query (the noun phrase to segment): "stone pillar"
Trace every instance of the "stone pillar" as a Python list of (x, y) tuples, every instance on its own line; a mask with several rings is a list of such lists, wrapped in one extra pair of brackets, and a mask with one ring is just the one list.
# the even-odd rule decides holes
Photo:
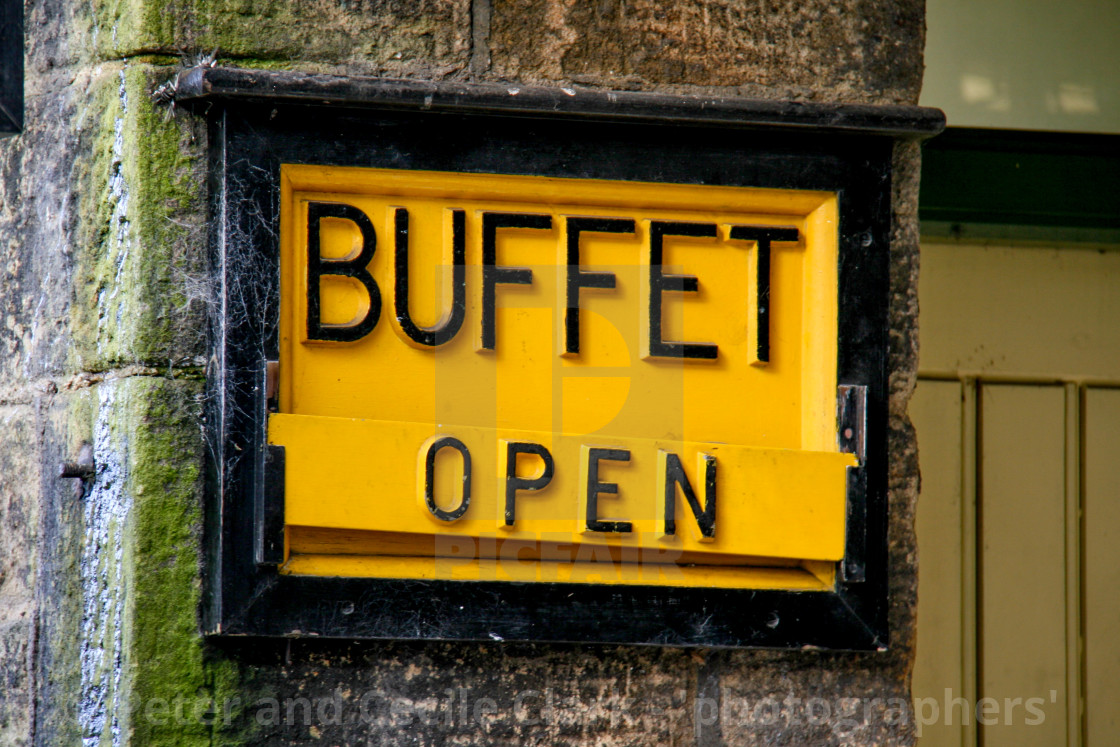
[[(0, 660), (0, 742), (7, 744), (175, 745), (333, 743), (699, 744), (911, 744), (915, 738), (908, 704), (916, 581), (913, 522), (917, 483), (916, 447), (906, 411), (916, 366), (917, 179), (919, 152), (914, 144), (897, 145), (894, 170), (891, 296), (890, 650), (885, 652), (735, 651), (497, 643), (343, 643), (298, 639), (231, 647), (206, 642), (198, 633), (204, 558), (201, 540), (207, 460), (202, 433), (208, 349), (208, 306), (218, 301), (208, 275), (206, 124), (197, 116), (153, 100), (153, 92), (185, 66), (199, 63), (428, 80), (491, 81), (839, 103), (916, 104), (921, 81), (924, 11), (922, 0), (772, 3), (722, 0), (574, 2), (570, 0), (326, 0), (314, 3), (261, 0), (28, 0), (25, 11), (25, 123), (23, 132), (0, 142)], [(88, 478), (59, 478), (59, 464), (78, 458), (84, 446), (96, 465)]]

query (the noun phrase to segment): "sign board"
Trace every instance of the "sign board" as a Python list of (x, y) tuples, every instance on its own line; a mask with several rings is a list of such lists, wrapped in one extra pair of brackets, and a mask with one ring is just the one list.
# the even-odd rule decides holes
[(837, 195), (826, 192), (282, 164), (281, 169), (280, 345), (277, 411), (269, 416), (269, 442), (286, 450), (284, 513), (288, 543), (282, 571), (291, 574), (813, 589), (830, 588), (845, 542), (847, 470), (858, 462), (839, 450), (836, 423), (837, 271)]
[(886, 320), (892, 150), (896, 137), (937, 130), (941, 120), (922, 110), (705, 100), (655, 95), (331, 78), (208, 67), (181, 76), (178, 100), (209, 116), (214, 224), (212, 266), (223, 297), (215, 307), (208, 422), (214, 468), (207, 515), (209, 586), (203, 624), (212, 635), (297, 635), (360, 638), (574, 641), (672, 645), (873, 648), (886, 646)]

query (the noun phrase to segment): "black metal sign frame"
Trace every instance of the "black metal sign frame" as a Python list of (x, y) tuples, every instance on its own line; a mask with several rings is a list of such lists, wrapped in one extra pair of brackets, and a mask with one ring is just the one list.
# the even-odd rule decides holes
[[(212, 476), (207, 509), (208, 589), (203, 625), (210, 635), (318, 636), (339, 638), (601, 642), (677, 646), (870, 649), (887, 647), (887, 319), (892, 145), (896, 138), (935, 134), (944, 123), (940, 112), (907, 107), (849, 107), (459, 84), (432, 84), (200, 68), (179, 80), (179, 105), (192, 106), (210, 121), (213, 273), (224, 292), (212, 323), (214, 362), (209, 376)], [(278, 356), (279, 264), (279, 164), (295, 163), (832, 191), (839, 194), (839, 381), (843, 447), (863, 453), (862, 468), (851, 471), (846, 550), (834, 591), (807, 592), (570, 584), (281, 576), (275, 566), (282, 547), (283, 452), (266, 446), (268, 361)]]
[(0, 136), (17, 134), (22, 130), (24, 114), (23, 95), (24, 61), (23, 0), (0, 0)]

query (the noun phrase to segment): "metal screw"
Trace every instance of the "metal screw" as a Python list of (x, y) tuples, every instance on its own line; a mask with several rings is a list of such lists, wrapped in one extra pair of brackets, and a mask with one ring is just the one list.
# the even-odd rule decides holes
[(84, 479), (92, 476), (96, 472), (94, 465), (83, 465), (76, 462), (63, 462), (60, 468), (59, 476), (62, 478), (79, 478)]
[(86, 479), (92, 477), (96, 472), (96, 466), (94, 462), (92, 447), (88, 444), (83, 444), (80, 450), (76, 461), (66, 461), (60, 466), (59, 475), (62, 478), (71, 478)]

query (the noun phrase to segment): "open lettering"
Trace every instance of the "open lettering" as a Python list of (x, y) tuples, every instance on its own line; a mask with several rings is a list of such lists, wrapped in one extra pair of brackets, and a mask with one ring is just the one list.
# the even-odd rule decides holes
[[(463, 517), (471, 504), (472, 478), (472, 460), (468, 447), (458, 437), (432, 436), (420, 448), (418, 459), (422, 506), (438, 521), (451, 523)], [(715, 456), (700, 453), (697, 476), (698, 492), (686, 472), (678, 454), (658, 449), (658, 497), (663, 497), (660, 535), (667, 538), (676, 535), (677, 493), (682, 493), (696, 523), (702, 543), (714, 540), (716, 535), (717, 460)], [(499, 494), (504, 496), (504, 514), (499, 525), (502, 529), (513, 530), (517, 524), (517, 501), (545, 488), (552, 482), (557, 469), (553, 456), (543, 444), (525, 441), (511, 441), (503, 439), (499, 443), (500, 466), (499, 473)], [(620, 535), (633, 532), (633, 523), (625, 520), (605, 520), (601, 518), (600, 501), (620, 494), (620, 483), (603, 481), (600, 470), (604, 461), (624, 465), (630, 461), (630, 450), (583, 445), (580, 451), (580, 516), (578, 520), (580, 532)], [(435, 462), (437, 453), (446, 447), (458, 451), (461, 458), (461, 491), (456, 509), (448, 510), (440, 508), (434, 499), (437, 492)], [(531, 455), (542, 465), (538, 475), (519, 474), (518, 455)]]

